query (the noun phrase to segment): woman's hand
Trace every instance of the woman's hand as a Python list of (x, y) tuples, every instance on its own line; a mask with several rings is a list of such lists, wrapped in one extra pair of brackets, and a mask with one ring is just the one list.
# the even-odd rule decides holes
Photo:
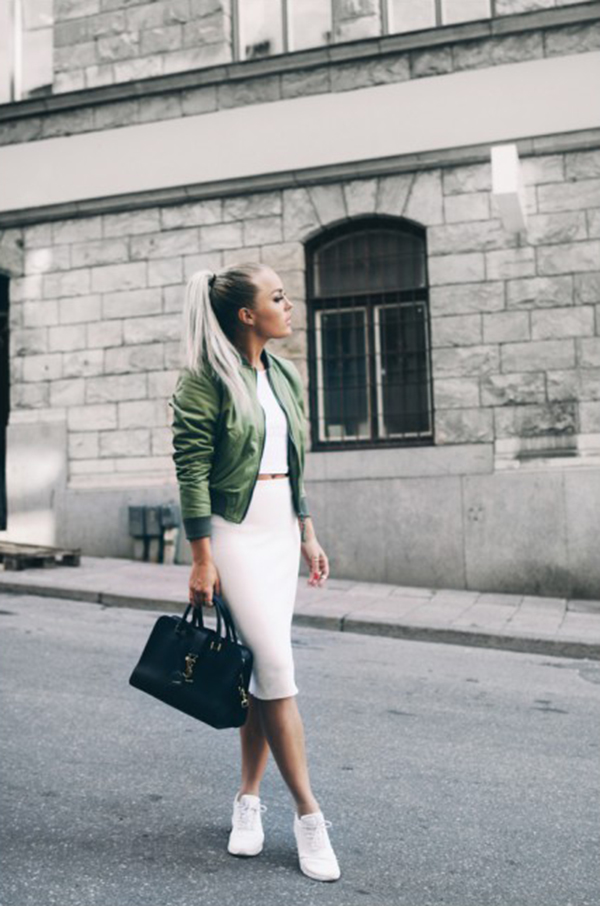
[(329, 561), (323, 549), (315, 537), (301, 543), (301, 549), (302, 553), (310, 571), (310, 575), (307, 584), (314, 586), (322, 586), (329, 575)]
[(189, 602), (200, 607), (204, 605), (209, 606), (214, 606), (213, 601), (213, 588), (220, 596), (221, 590), (220, 579), (215, 564), (211, 559), (193, 563), (189, 581)]

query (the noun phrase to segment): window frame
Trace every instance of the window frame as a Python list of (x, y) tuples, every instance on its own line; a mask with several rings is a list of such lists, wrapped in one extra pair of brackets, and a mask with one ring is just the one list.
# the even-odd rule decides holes
[[(271, 54), (270, 57), (297, 52), (302, 52), (310, 48), (303, 48), (299, 51), (291, 47), (290, 32), (290, 4), (300, 0), (279, 0), (281, 6), (282, 20), (282, 43), (283, 49), (281, 54)], [(243, 0), (232, 0), (232, 23), (233, 39), (232, 54), (234, 62), (244, 62), (247, 60), (242, 56), (240, 17), (240, 4)], [(391, 11), (392, 0), (379, 0), (380, 19), (381, 25), (380, 36), (399, 34), (409, 34), (413, 31), (400, 32), (389, 29), (393, 18)], [(444, 22), (444, 0), (433, 0), (435, 20), (433, 24), (426, 29), (419, 29), (420, 32), (462, 23), (450, 23)], [(497, 18), (496, 7), (496, 0), (487, 0), (489, 7), (489, 16), (460, 21), (464, 22), (489, 21)], [(334, 0), (328, 0), (331, 10), (332, 32), (335, 31)], [(329, 45), (314, 45), (317, 47)]]
[[(291, 47), (291, 27), (290, 4), (299, 0), (279, 0), (281, 10), (282, 32), (282, 51), (278, 54), (271, 54), (265, 58), (270, 58), (296, 52), (301, 52), (314, 49), (313, 47), (299, 49)], [(234, 62), (255, 62), (252, 60), (248, 60), (242, 55), (240, 4), (243, 0), (233, 0), (232, 5), (232, 54)], [(332, 23), (333, 23), (333, 4), (336, 0), (327, 0), (330, 6)], [(324, 47), (330, 45), (315, 45), (315, 47)]]
[[(365, 337), (365, 349), (368, 364), (370, 352), (369, 315), (367, 305), (341, 305), (336, 308), (319, 307), (315, 312), (315, 349), (322, 354), (322, 338), (323, 331), (316, 324), (324, 314), (339, 314), (345, 312), (362, 312)], [(337, 445), (344, 442), (363, 441), (368, 442), (372, 440), (373, 411), (372, 402), (372, 385), (370, 368), (366, 368), (366, 384), (367, 420), (371, 428), (371, 437), (361, 439), (360, 435), (347, 436), (341, 441), (330, 440), (324, 437), (325, 419), (316, 418), (316, 429), (318, 434), (323, 434), (318, 443), (325, 444), (331, 443)], [(316, 389), (320, 407), (317, 412), (324, 412), (324, 389), (322, 355), (317, 353), (316, 360), (317, 376)]]
[(27, 35), (38, 32), (47, 31), (51, 40), (50, 54), (52, 58), (54, 47), (54, 31), (57, 19), (53, 18), (52, 23), (36, 28), (27, 28), (25, 22), (24, 0), (7, 0), (7, 13), (8, 29), (6, 43), (6, 64), (8, 92), (8, 97), (6, 101), (0, 100), (0, 104), (30, 100), (52, 96), (54, 91), (55, 75), (53, 64), (49, 70), (50, 81), (25, 88), (26, 82), (27, 62), (30, 58), (24, 49)]
[[(375, 371), (376, 411), (378, 434), (378, 439), (385, 440), (406, 440), (412, 438), (416, 440), (429, 436), (420, 432), (406, 432), (402, 434), (389, 434), (383, 438), (385, 417), (382, 385), (380, 380), (382, 360), (381, 353), (381, 333), (379, 312), (384, 308), (416, 307), (423, 304), (425, 318), (423, 318), (426, 350), (429, 354), (429, 366), (431, 351), (431, 338), (428, 314), (429, 306), (419, 300), (387, 302), (372, 305), (373, 317), (372, 316), (374, 348), (373, 362)], [(425, 386), (427, 398), (427, 410), (431, 415), (431, 427), (430, 434), (433, 438), (434, 424), (432, 375), (430, 366), (429, 373)]]
[[(426, 230), (412, 221), (388, 215), (358, 217), (322, 231), (305, 244), (306, 274), (307, 341), (310, 419), (311, 450), (315, 452), (352, 449), (358, 450), (435, 445), (435, 410), (434, 403), (429, 295)], [(423, 243), (425, 286), (404, 290), (390, 290), (355, 294), (347, 299), (358, 299), (362, 294), (366, 303), (345, 305), (344, 296), (340, 296), (337, 308), (331, 304), (331, 296), (316, 297), (314, 286), (314, 257), (321, 247), (333, 239), (370, 229), (383, 227), (395, 231), (417, 235)], [(382, 365), (375, 346), (378, 340), (375, 330), (375, 309), (383, 305), (423, 305), (423, 319), (426, 341), (425, 358), (427, 402), (430, 428), (428, 432), (379, 437), (379, 424), (384, 412), (379, 406), (380, 389), (377, 384), (377, 374)], [(317, 312), (361, 309), (366, 310), (366, 341), (368, 404), (370, 417), (371, 435), (368, 439), (325, 439), (325, 426), (323, 406), (322, 364), (319, 354), (316, 325)], [(393, 294), (395, 299), (386, 301), (385, 297)], [(372, 301), (375, 296), (379, 298), (378, 302)]]
[(389, 30), (393, 17), (391, 11), (391, 4), (394, 0), (380, 0), (381, 26), (381, 35), (409, 34), (415, 31), (425, 31), (465, 23), (463, 22), (489, 21), (496, 18), (496, 0), (487, 0), (489, 7), (489, 15), (483, 18), (479, 17), (467, 20), (461, 20), (461, 23), (448, 23), (444, 21), (444, 0), (433, 0), (434, 4), (434, 23), (426, 29), (417, 29), (406, 31)]

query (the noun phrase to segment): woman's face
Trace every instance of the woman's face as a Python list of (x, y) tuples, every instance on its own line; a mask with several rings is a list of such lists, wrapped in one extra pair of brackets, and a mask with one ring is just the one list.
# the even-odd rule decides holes
[(275, 271), (266, 267), (256, 274), (253, 281), (257, 287), (256, 291), (254, 308), (242, 310), (246, 316), (251, 315), (251, 326), (258, 335), (266, 340), (270, 338), (282, 338), (292, 334), (291, 315), (293, 304), (287, 297), (281, 280)]

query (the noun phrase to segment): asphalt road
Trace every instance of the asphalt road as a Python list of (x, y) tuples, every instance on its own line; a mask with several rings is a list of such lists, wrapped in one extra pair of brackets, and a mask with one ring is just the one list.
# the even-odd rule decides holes
[(293, 629), (300, 708), (304, 719), (313, 786), (327, 818), (333, 822), (330, 835), (343, 871), (334, 885), (311, 881), (299, 872), (292, 829), (293, 801), (271, 760), (262, 788), (266, 846), (255, 859), (236, 859), (226, 853), (232, 799), (239, 781), (238, 730), (212, 730), (128, 686), (128, 678), (158, 613), (6, 593), (0, 596), (2, 699), (2, 821), (0, 906), (301, 906), (315, 903), (336, 906), (597, 906), (600, 902), (600, 771), (600, 663), (300, 628)]

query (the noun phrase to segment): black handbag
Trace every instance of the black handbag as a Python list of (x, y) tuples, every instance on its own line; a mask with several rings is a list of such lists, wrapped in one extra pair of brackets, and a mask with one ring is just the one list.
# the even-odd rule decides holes
[[(130, 684), (171, 706), (218, 729), (243, 726), (248, 712), (248, 689), (253, 660), (252, 651), (238, 640), (233, 620), (223, 599), (213, 591), (213, 599), (217, 620), (216, 631), (204, 626), (201, 608), (188, 604), (182, 617), (171, 615), (160, 615), (154, 626), (139, 660), (129, 679)], [(193, 612), (192, 619), (188, 620), (189, 611)]]

